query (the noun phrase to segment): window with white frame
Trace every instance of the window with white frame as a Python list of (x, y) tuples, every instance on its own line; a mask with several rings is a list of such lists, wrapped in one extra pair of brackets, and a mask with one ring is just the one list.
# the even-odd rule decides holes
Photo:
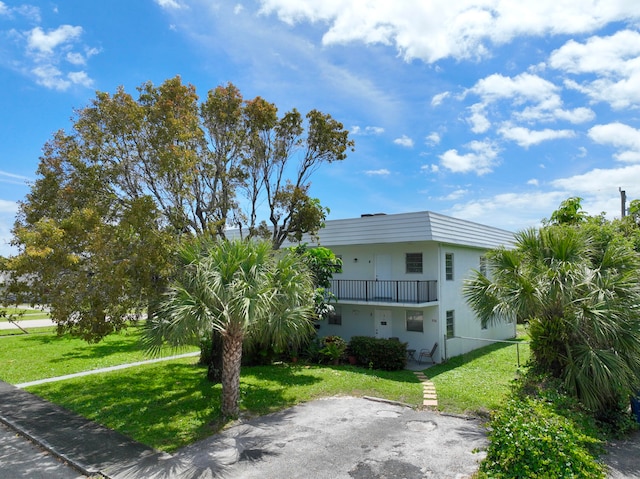
[(454, 278), (454, 257), (453, 253), (446, 253), (445, 256), (445, 279), (448, 280), (453, 280)]
[(406, 273), (423, 273), (423, 253), (406, 253), (405, 258), (406, 269)]
[(453, 310), (450, 310), (446, 311), (446, 325), (447, 330), (446, 332), (448, 340), (449, 338), (453, 338), (455, 335), (455, 311)]
[(487, 276), (487, 260), (486, 256), (482, 255), (481, 257), (480, 255), (479, 267), (479, 271), (483, 276)]
[(406, 311), (406, 330), (416, 332), (423, 332), (424, 328), (423, 311)]
[(328, 316), (327, 321), (328, 319), (328, 324), (333, 325), (342, 325), (342, 319), (341, 308), (337, 307), (334, 307), (333, 310)]

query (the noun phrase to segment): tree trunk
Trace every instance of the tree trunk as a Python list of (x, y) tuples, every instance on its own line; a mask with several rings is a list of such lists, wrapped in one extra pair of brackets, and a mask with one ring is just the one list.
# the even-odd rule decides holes
[(211, 346), (207, 367), (208, 367), (207, 376), (208, 380), (214, 383), (221, 383), (222, 379), (223, 361), (223, 339), (221, 334), (218, 330), (213, 330), (212, 333), (210, 348)]
[(240, 374), (241, 367), (243, 338), (242, 334), (223, 335), (223, 356), (222, 379), (222, 412), (223, 416), (237, 416), (239, 412)]

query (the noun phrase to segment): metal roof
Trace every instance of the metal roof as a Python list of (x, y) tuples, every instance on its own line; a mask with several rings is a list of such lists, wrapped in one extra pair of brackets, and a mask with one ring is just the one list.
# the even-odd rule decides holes
[[(325, 227), (319, 231), (320, 244), (324, 246), (391, 243), (432, 241), (442, 243), (483, 248), (495, 248), (500, 246), (511, 247), (514, 243), (514, 233), (509, 231), (428, 211), (417, 212), (385, 215), (386, 214), (363, 215), (358, 218), (331, 220), (326, 221)], [(313, 243), (312, 238), (305, 236), (303, 242)]]

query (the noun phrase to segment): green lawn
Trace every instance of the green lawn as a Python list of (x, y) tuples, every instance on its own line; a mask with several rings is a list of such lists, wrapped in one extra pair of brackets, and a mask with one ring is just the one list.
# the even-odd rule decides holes
[[(81, 339), (65, 335), (29, 333), (0, 338), (0, 380), (14, 384), (90, 370), (149, 359), (140, 342), (142, 326), (132, 326), (120, 333), (110, 335), (97, 344), (89, 344)], [(164, 357), (176, 352), (168, 348), (163, 353)], [(197, 347), (179, 352), (198, 351)]]
[[(125, 370), (77, 378), (30, 387), (30, 391), (153, 447), (167, 451), (172, 451), (212, 434), (224, 426), (220, 417), (220, 386), (209, 383), (205, 378), (206, 370), (195, 365), (196, 357), (147, 365)], [(412, 371), (384, 372), (349, 366), (315, 366), (276, 364), (271, 366), (244, 367), (241, 376), (241, 410), (243, 415), (260, 415), (318, 398), (338, 395), (375, 396), (418, 406), (422, 401), (422, 388)], [(0, 378), (12, 384), (146, 359), (139, 341), (142, 328), (133, 327), (128, 330), (108, 337), (96, 346), (67, 336), (58, 337), (53, 334), (33, 334), (0, 338)], [(450, 360), (446, 363), (428, 368), (426, 374), (436, 385), (440, 410), (455, 413), (481, 413), (496, 408), (502, 401), (517, 370), (515, 345), (495, 344)], [(521, 363), (525, 364), (529, 356), (528, 344), (519, 345)]]
[[(21, 329), (0, 329), (0, 337), (5, 336), (26, 336), (27, 334), (31, 335), (46, 334), (55, 334), (56, 328), (54, 327), (46, 327), (32, 328), (28, 328), (28, 332), (26, 335)], [(1, 349), (2, 347), (0, 342), (0, 358), (2, 355)]]
[(14, 319), (22, 321), (37, 319), (46, 319), (50, 317), (48, 313), (39, 309), (21, 308), (10, 307), (8, 308), (0, 308), (0, 321), (8, 321), (7, 317), (3, 315), (3, 313), (7, 315), (17, 315)]
[[(433, 382), (436, 388), (440, 410), (459, 414), (485, 415), (488, 411), (496, 409), (502, 402), (509, 390), (511, 382), (515, 379), (518, 372), (517, 349), (516, 345), (497, 343), (448, 360), (446, 363), (431, 367), (425, 373)], [(518, 345), (520, 356), (520, 364), (523, 368), (530, 356), (530, 349), (528, 343), (523, 342)]]
[[(220, 417), (220, 385), (213, 385), (205, 379), (205, 369), (194, 365), (194, 359), (183, 359), (164, 363), (142, 366), (136, 368), (31, 387), (27, 390), (118, 431), (152, 447), (170, 452), (216, 432), (224, 426)], [(241, 415), (260, 415), (318, 398), (339, 395), (371, 395), (418, 405), (422, 399), (422, 387), (411, 371), (385, 372), (345, 366), (326, 367), (277, 364), (272, 366), (244, 367), (241, 376)]]

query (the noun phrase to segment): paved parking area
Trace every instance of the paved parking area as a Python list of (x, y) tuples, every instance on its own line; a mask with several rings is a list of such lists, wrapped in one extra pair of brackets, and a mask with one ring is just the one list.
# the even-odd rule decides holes
[(399, 405), (351, 397), (339, 397), (313, 401), (276, 413), (242, 422), (221, 433), (182, 449), (169, 458), (150, 458), (117, 471), (117, 477), (123, 479), (150, 477), (167, 479), (175, 477), (201, 479), (219, 477), (229, 478), (336, 479), (381, 479), (394, 478), (421, 479), (425, 478), (456, 479), (469, 478), (477, 470), (479, 461), (485, 456), (482, 450), (487, 444), (484, 430), (478, 421), (445, 416), (429, 411), (420, 411)]

